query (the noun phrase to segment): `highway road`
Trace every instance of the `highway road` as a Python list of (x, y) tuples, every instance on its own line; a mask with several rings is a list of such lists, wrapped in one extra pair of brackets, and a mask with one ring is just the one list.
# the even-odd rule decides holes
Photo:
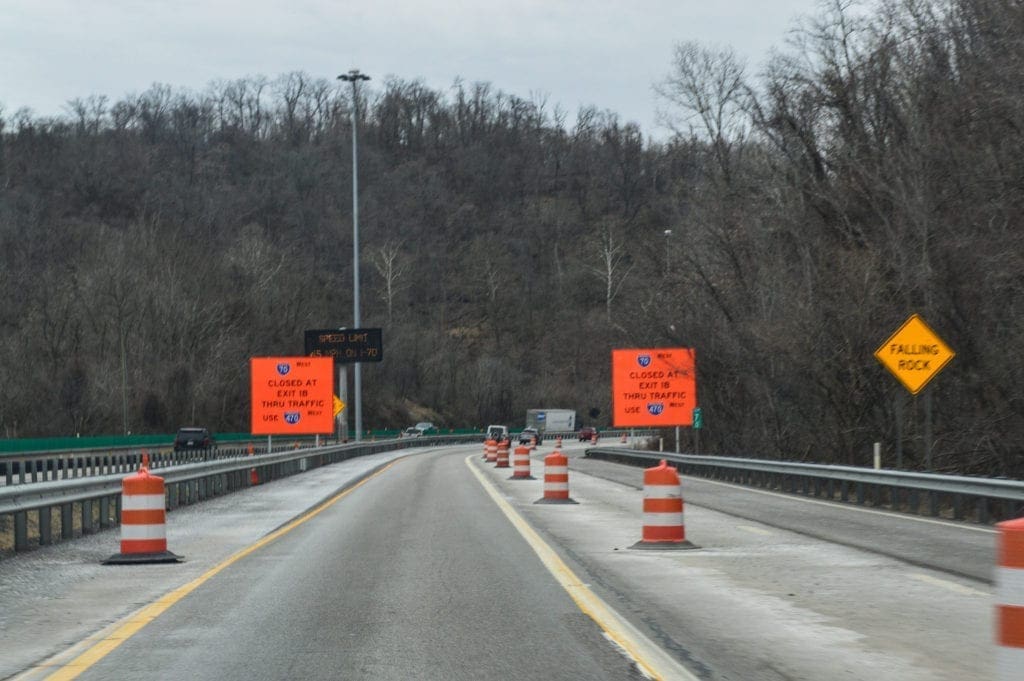
[[(536, 505), (543, 483), (508, 479), (512, 471), (483, 464), (477, 446), (435, 448), (406, 457), (399, 453), (320, 469), (169, 515), (169, 548), (189, 554), (188, 562), (175, 566), (100, 567), (87, 560), (103, 551), (90, 536), (88, 549), (56, 546), (0, 563), (0, 616), (5, 650), (30, 649), (31, 656), (0, 655), (0, 679), (28, 670), (15, 678), (150, 679), (632, 679), (654, 669), (661, 678), (757, 681), (844, 679), (884, 680), (987, 679), (993, 676), (991, 565), (992, 532), (948, 523), (910, 520), (685, 479), (687, 536), (703, 548), (692, 551), (635, 551), (628, 548), (640, 538), (640, 469), (581, 459), (582, 448), (570, 443), (572, 506)], [(292, 525), (286, 522), (320, 500), (329, 500), (316, 514)], [(45, 599), (40, 584), (59, 580), (60, 599)], [(934, 554), (917, 555), (916, 546), (934, 544)]]

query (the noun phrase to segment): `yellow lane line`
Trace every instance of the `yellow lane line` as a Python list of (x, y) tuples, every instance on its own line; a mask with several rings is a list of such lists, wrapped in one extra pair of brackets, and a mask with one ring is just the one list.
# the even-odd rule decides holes
[(557, 554), (522, 517), (473, 463), (475, 456), (471, 454), (464, 462), (499, 508), (523, 537), (582, 612), (592, 618), (608, 638), (620, 647), (636, 664), (642, 673), (650, 678), (662, 680), (697, 681), (697, 677), (686, 670), (657, 646), (589, 589), (572, 571)]
[(387, 471), (396, 462), (391, 462), (378, 471), (336, 495), (322, 504), (262, 538), (248, 547), (239, 551), (192, 581), (166, 594), (150, 604), (127, 616), (114, 626), (113, 631), (100, 638), (82, 654), (62, 666), (46, 679), (56, 681), (66, 681), (76, 678), (175, 604), (223, 570), (310, 520), (367, 482)]
[(769, 531), (755, 527), (746, 525), (738, 525), (737, 527), (748, 532), (759, 535), (764, 536), (771, 536), (774, 534)]

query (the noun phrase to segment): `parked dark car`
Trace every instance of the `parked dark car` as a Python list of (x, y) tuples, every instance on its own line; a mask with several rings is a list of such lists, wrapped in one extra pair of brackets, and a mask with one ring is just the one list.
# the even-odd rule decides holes
[(520, 433), (519, 440), (519, 444), (530, 444), (535, 437), (536, 440), (536, 444), (540, 445), (542, 441), (542, 436), (536, 428), (527, 427)]
[(184, 427), (179, 429), (175, 437), (174, 446), (174, 451), (196, 450), (216, 449), (216, 442), (206, 427)]
[(589, 426), (585, 426), (580, 429), (578, 433), (578, 437), (579, 441), (590, 441), (597, 436), (597, 432), (596, 428)]

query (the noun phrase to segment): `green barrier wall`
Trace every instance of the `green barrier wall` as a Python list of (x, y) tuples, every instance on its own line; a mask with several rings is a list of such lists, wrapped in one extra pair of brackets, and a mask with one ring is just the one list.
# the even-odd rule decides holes
[[(174, 434), (164, 434), (117, 436), (62, 437), (50, 438), (22, 439), (0, 439), (0, 454), (55, 451), (77, 449), (96, 449), (110, 447), (171, 447), (174, 440)], [(218, 445), (229, 445), (233, 442), (244, 442), (265, 439), (265, 436), (253, 436), (248, 433), (213, 433)], [(365, 438), (396, 438), (403, 429), (386, 430), (367, 431)], [(480, 432), (473, 429), (439, 429), (441, 434), (476, 434)], [(293, 437), (283, 436), (274, 436), (275, 440), (280, 439), (305, 441), (314, 439), (310, 436)]]

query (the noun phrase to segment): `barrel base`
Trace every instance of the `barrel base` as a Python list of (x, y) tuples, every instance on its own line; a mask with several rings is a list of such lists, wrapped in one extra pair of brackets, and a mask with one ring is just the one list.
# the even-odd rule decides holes
[(578, 502), (570, 498), (566, 499), (542, 498), (534, 502), (536, 504), (578, 504)]
[(101, 564), (108, 565), (145, 564), (168, 563), (180, 562), (185, 558), (168, 551), (156, 553), (120, 554), (114, 554)]
[(702, 548), (686, 540), (679, 542), (672, 541), (646, 542), (642, 540), (629, 547), (630, 549), (651, 550), (673, 550), (696, 549)]
[(507, 479), (512, 480), (535, 480), (538, 479), (531, 475), (532, 476), (517, 476), (513, 475)]

